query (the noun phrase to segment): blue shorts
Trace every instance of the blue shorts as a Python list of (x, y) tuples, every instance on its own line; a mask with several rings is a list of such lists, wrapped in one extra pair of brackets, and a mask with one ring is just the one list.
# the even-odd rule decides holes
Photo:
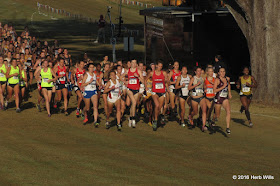
[(84, 91), (83, 95), (85, 99), (86, 97), (88, 99), (97, 94), (97, 91), (95, 90), (93, 91)]

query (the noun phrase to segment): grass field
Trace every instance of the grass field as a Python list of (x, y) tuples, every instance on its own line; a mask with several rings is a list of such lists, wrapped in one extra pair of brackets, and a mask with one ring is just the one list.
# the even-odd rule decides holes
[[(81, 119), (75, 117), (74, 111), (68, 118), (62, 114), (55, 114), (49, 119), (45, 110), (40, 113), (35, 109), (36, 93), (33, 92), (29, 101), (23, 104), (23, 111), (19, 114), (15, 113), (15, 108), (0, 112), (1, 117), (0, 156), (1, 160), (0, 165), (1, 169), (0, 184), (31, 184), (64, 185), (107, 184), (122, 185), (126, 184), (171, 185), (207, 184), (212, 185), (223, 184), (250, 184), (279, 185), (279, 158), (280, 124), (279, 109), (253, 103), (251, 110), (254, 127), (249, 129), (246, 122), (245, 116), (237, 112), (240, 106), (236, 92), (232, 101), (232, 117), (231, 126), (232, 134), (225, 135), (225, 115), (224, 110), (218, 123), (219, 130), (212, 134), (208, 132), (202, 133), (199, 128), (191, 130), (179, 126), (177, 122), (168, 122), (164, 128), (159, 128), (157, 132), (153, 132), (151, 127), (141, 121), (138, 124), (136, 129), (128, 128), (126, 121), (122, 132), (117, 132), (116, 127), (106, 130), (104, 117), (101, 113), (101, 126), (97, 129), (90, 125), (83, 126)], [(274, 175), (275, 180), (233, 180), (232, 175), (267, 175)], [(70, 110), (75, 111), (75, 95), (70, 102)]]
[[(199, 128), (191, 130), (179, 126), (177, 122), (168, 122), (166, 126), (155, 132), (146, 124), (140, 121), (136, 129), (128, 128), (126, 121), (122, 132), (117, 132), (116, 127), (106, 130), (104, 126), (104, 117), (101, 113), (102, 125), (97, 129), (90, 125), (82, 126), (82, 120), (75, 117), (75, 96), (71, 97), (70, 104), (71, 115), (67, 117), (62, 114), (55, 114), (49, 119), (45, 110), (39, 114), (35, 107), (37, 95), (34, 91), (30, 99), (22, 105), (23, 111), (19, 114), (15, 113), (15, 109), (11, 108), (6, 111), (0, 111), (0, 124), (1, 128), (0, 145), (0, 185), (99, 185), (103, 184), (110, 185), (224, 185), (242, 184), (257, 185), (279, 185), (280, 167), (279, 159), (280, 149), (280, 109), (267, 105), (258, 104), (253, 102), (251, 110), (254, 127), (249, 129), (244, 114), (239, 114), (240, 103), (236, 92), (231, 102), (232, 114), (231, 126), (232, 134), (225, 135), (225, 113), (224, 110), (218, 123), (220, 130), (212, 134), (208, 132), (202, 133)], [(94, 45), (89, 41), (96, 37), (96, 25), (63, 17), (53, 20), (37, 13), (36, 0), (6, 0), (0, 3), (0, 22), (13, 22), (17, 29), (21, 29), (28, 24), (33, 34), (47, 40), (59, 39), (62, 45), (69, 48), (75, 59), (79, 58), (84, 51), (88, 52), (90, 56), (97, 60), (106, 54), (110, 54), (111, 44)], [(113, 6), (112, 11), (117, 11), (116, 5), (106, 0), (86, 0), (82, 1), (66, 0), (41, 0), (40, 3), (59, 8), (63, 8), (68, 11), (98, 18), (99, 14), (105, 14), (107, 4)], [(124, 7), (124, 15), (126, 26), (133, 29), (142, 29), (143, 17), (138, 15), (138, 8), (132, 7)], [(275, 180), (233, 180), (232, 175), (273, 175)], [(141, 58), (143, 50), (143, 40), (139, 37), (136, 41), (136, 49), (132, 54)], [(126, 56), (122, 49), (122, 44), (117, 44), (117, 56)], [(32, 23), (30, 17), (34, 14)], [(118, 15), (114, 12), (113, 17)], [(160, 4), (160, 1), (154, 2)]]

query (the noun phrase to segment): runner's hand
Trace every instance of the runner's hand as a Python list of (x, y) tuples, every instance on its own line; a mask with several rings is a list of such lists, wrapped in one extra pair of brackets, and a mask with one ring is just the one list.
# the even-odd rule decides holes
[(112, 90), (116, 88), (115, 86), (112, 86), (111, 89)]
[(246, 81), (246, 86), (251, 87), (251, 84), (250, 84), (247, 82)]
[(134, 73), (135, 78), (136, 77), (139, 77), (137, 73)]
[(233, 98), (232, 97), (231, 93), (230, 95), (229, 93), (229, 99)]
[(14, 74), (12, 75), (14, 76), (18, 76), (20, 74), (16, 73)]
[(182, 87), (185, 87), (186, 84), (184, 83), (183, 82)]

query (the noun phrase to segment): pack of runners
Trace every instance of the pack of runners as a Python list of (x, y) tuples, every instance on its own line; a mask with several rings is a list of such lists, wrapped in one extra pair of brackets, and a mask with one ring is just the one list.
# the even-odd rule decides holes
[[(117, 130), (121, 131), (124, 123), (128, 118), (128, 127), (136, 128), (137, 123), (141, 118), (155, 131), (160, 127), (164, 127), (168, 121), (177, 119), (182, 128), (187, 126), (191, 129), (198, 125), (202, 131), (213, 130), (221, 112), (221, 106), (226, 110), (226, 132), (230, 134), (230, 124), (231, 112), (230, 108), (231, 90), (230, 78), (226, 76), (226, 69), (221, 66), (215, 70), (212, 65), (208, 65), (205, 70), (196, 66), (191, 76), (186, 66), (180, 67), (180, 62), (174, 62), (168, 69), (164, 69), (164, 65), (160, 60), (155, 64), (151, 63), (147, 67), (144, 63), (133, 60), (125, 62), (121, 61), (114, 63), (108, 61), (108, 56), (105, 56), (101, 63), (93, 63), (85, 53), (83, 60), (72, 64), (71, 56), (66, 49), (61, 48), (56, 40), (53, 46), (49, 46), (47, 42), (39, 42), (35, 37), (31, 37), (27, 27), (19, 37), (12, 26), (0, 24), (0, 108), (5, 110), (10, 108), (9, 102), (14, 98), (17, 112), (21, 112), (20, 105), (27, 100), (30, 91), (37, 91), (38, 99), (36, 106), (38, 111), (42, 112), (41, 105), (44, 104), (49, 118), (55, 112), (61, 112), (68, 116), (69, 112), (68, 106), (73, 90), (76, 94), (77, 105), (76, 116), (82, 119), (84, 125), (93, 122), (95, 127), (100, 127), (100, 114), (104, 113), (106, 119), (104, 123), (107, 130), (116, 124)], [(252, 97), (252, 88), (257, 88), (257, 83), (254, 77), (249, 74), (249, 70), (246, 66), (243, 70), (244, 75), (240, 77), (237, 83), (237, 87), (240, 91), (240, 99), (242, 104), (240, 112), (244, 111), (250, 126), (253, 126), (250, 115), (249, 108)], [(109, 122), (112, 116), (117, 119), (113, 122)], [(186, 107), (189, 107), (186, 119)], [(102, 99), (104, 104), (100, 104)], [(103, 107), (103, 112), (99, 111)], [(193, 120), (196, 115), (197, 119)]]

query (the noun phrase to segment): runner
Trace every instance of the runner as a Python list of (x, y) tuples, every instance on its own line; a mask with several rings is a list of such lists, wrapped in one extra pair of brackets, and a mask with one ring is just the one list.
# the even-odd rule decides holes
[(212, 123), (210, 117), (211, 119), (211, 114), (213, 110), (214, 106), (214, 102), (215, 94), (213, 88), (215, 80), (214, 76), (213, 78), (214, 72), (214, 71), (212, 67), (207, 67), (206, 72), (207, 77), (205, 78), (204, 83), (205, 96), (206, 100), (207, 108), (207, 114), (206, 119), (207, 117), (207, 122), (206, 124), (209, 128)]
[(127, 89), (125, 85), (125, 78), (124, 76), (125, 70), (122, 66), (118, 65), (117, 66), (116, 75), (118, 82), (119, 80), (120, 86), (120, 91), (122, 92), (121, 97), (121, 101), (120, 99), (121, 105), (121, 119), (123, 116), (125, 111), (126, 105), (125, 106), (126, 94), (126, 89)]
[(169, 113), (173, 116), (176, 115), (177, 111), (175, 105), (177, 104), (175, 104), (177, 96), (178, 90), (176, 89), (175, 88), (176, 81), (177, 79), (181, 74), (180, 70), (179, 69), (179, 62), (175, 61), (173, 66), (173, 70), (170, 71), (169, 76), (171, 86), (170, 84), (169, 88), (170, 90), (169, 99), (171, 107), (171, 112)]
[(54, 71), (57, 75), (58, 79), (56, 83), (56, 92), (57, 96), (55, 99), (54, 109), (55, 108), (57, 108), (57, 103), (61, 101), (62, 94), (63, 94), (64, 102), (64, 112), (65, 116), (68, 116), (69, 114), (67, 110), (68, 104), (68, 90), (66, 86), (66, 82), (69, 82), (68, 77), (68, 72), (66, 71), (66, 67), (64, 63), (64, 59), (61, 58), (59, 61), (59, 62), (58, 66), (54, 67)]
[(190, 91), (191, 89), (191, 97), (192, 111), (190, 116), (189, 117), (190, 124), (191, 124), (194, 129), (193, 117), (198, 114), (198, 107), (200, 104), (200, 106), (202, 110), (202, 122), (203, 124), (201, 129), (203, 133), (205, 129), (206, 130), (208, 129), (205, 127), (206, 123), (206, 101), (205, 101), (203, 88), (204, 84), (204, 80), (201, 76), (201, 69), (200, 67), (196, 67), (195, 72), (196, 75), (195, 76), (191, 78), (188, 88)]
[(27, 83), (28, 79), (27, 81), (27, 76), (26, 69), (25, 69), (23, 64), (22, 63), (20, 67), (21, 72), (19, 76), (20, 93), (19, 96), (20, 94), (20, 103), (21, 105), (22, 101), (25, 97), (26, 96), (25, 93)]
[(189, 95), (189, 91), (188, 87), (192, 76), (187, 74), (187, 67), (185, 66), (183, 66), (181, 71), (181, 75), (179, 76), (178, 77), (176, 81), (175, 88), (180, 90), (179, 94), (180, 112), (180, 122), (179, 122), (182, 127), (185, 127), (185, 104), (187, 101), (187, 105), (188, 103), (190, 109), (189, 110), (189, 116), (191, 112), (191, 100)]
[(24, 54), (25, 63), (26, 71), (29, 78), (29, 82), (27, 84), (27, 88), (28, 90), (30, 86), (31, 87), (33, 80), (34, 73), (32, 72), (34, 72), (32, 67), (34, 66), (34, 63), (32, 59), (32, 54), (31, 56), (30, 51), (29, 49), (25, 49), (25, 56)]
[(223, 67), (219, 69), (218, 74), (218, 78), (215, 79), (214, 88), (214, 93), (216, 93), (215, 100), (215, 118), (219, 118), (221, 109), (221, 105), (226, 111), (226, 122), (227, 126), (226, 130), (227, 134), (230, 134), (231, 132), (229, 128), (230, 126), (231, 112), (229, 100), (230, 99), (232, 98), (231, 92), (230, 79), (230, 78), (225, 76), (226, 73), (225, 68), (223, 68)]
[(109, 77), (110, 75), (110, 79), (106, 85), (104, 92), (106, 94), (108, 94), (107, 101), (108, 107), (108, 111), (106, 115), (106, 128), (109, 129), (110, 127), (109, 118), (112, 111), (114, 104), (116, 108), (117, 123), (117, 127), (118, 131), (121, 131), (122, 126), (121, 125), (121, 93), (122, 95), (121, 89), (121, 85), (119, 81), (118, 79), (117, 81), (116, 73), (115, 71), (111, 71)]
[(136, 126), (135, 116), (136, 106), (136, 101), (138, 100), (140, 85), (140, 80), (143, 84), (144, 82), (144, 80), (142, 71), (137, 69), (137, 62), (136, 60), (132, 60), (131, 63), (131, 68), (124, 74), (128, 76), (127, 94), (131, 102), (130, 110), (129, 127), (131, 127), (131, 125), (134, 129)]
[[(152, 98), (155, 105), (154, 110), (154, 120), (152, 125), (153, 131), (156, 131), (158, 127), (158, 123), (157, 125), (159, 114), (160, 116), (161, 108), (163, 107), (165, 100), (166, 87), (168, 87), (168, 83), (167, 82), (169, 81), (167, 73), (163, 71), (162, 70), (163, 65), (161, 61), (158, 61), (156, 65), (156, 67), (155, 71), (151, 71), (149, 75), (146, 77), (148, 78), (152, 77)], [(148, 91), (148, 89), (145, 90)]]
[(43, 63), (42, 68), (37, 70), (40, 72), (41, 77), (41, 81), (42, 93), (45, 99), (47, 112), (48, 113), (48, 117), (51, 117), (50, 104), (52, 97), (52, 91), (54, 86), (53, 84), (57, 79), (57, 77), (53, 70), (50, 68), (47, 60), (44, 60)]
[(107, 105), (108, 107), (107, 100), (107, 94), (104, 93), (104, 89), (106, 85), (109, 80), (110, 64), (108, 63), (106, 63), (104, 67), (104, 74), (103, 72), (100, 76), (101, 81), (102, 79), (102, 83), (100, 89), (101, 87), (101, 92), (103, 93), (102, 96), (104, 103), (104, 111), (106, 116), (107, 114)]
[(249, 74), (249, 68), (247, 67), (246, 66), (243, 70), (243, 76), (239, 77), (238, 83), (237, 84), (237, 88), (240, 89), (240, 100), (242, 105), (240, 111), (242, 114), (245, 109), (245, 114), (249, 123), (249, 126), (253, 128), (253, 124), (251, 120), (249, 109), (252, 98), (252, 88), (257, 88), (257, 83), (254, 77), (250, 75)]
[(16, 112), (19, 113), (21, 112), (21, 109), (19, 107), (19, 76), (21, 72), (19, 67), (18, 67), (16, 59), (13, 58), (11, 61), (11, 67), (8, 67), (7, 74), (8, 84), (7, 89), (8, 93), (7, 97), (7, 101), (9, 101), (12, 96), (13, 91), (14, 92), (15, 98), (16, 108)]
[[(103, 76), (103, 72), (101, 70), (101, 65), (99, 64), (96, 65), (96, 70), (94, 72), (96, 76), (97, 80), (98, 81), (101, 86), (102, 84), (102, 78), (99, 77)], [(98, 96), (98, 104), (100, 104), (101, 91), (100, 90), (98, 86), (97, 90)]]
[(85, 125), (88, 121), (89, 112), (90, 106), (91, 101), (93, 105), (94, 122), (94, 126), (97, 128), (99, 126), (98, 117), (98, 109), (97, 94), (96, 85), (100, 86), (99, 85), (99, 82), (97, 81), (96, 76), (94, 73), (94, 64), (90, 63), (88, 66), (88, 71), (84, 74), (83, 79), (81, 86), (82, 90), (84, 90), (83, 95), (85, 104), (84, 111), (85, 118), (83, 122), (84, 124)]
[[(152, 91), (153, 83), (152, 76), (148, 77), (146, 77), (145, 84), (146, 89), (144, 93), (144, 97), (143, 101), (145, 109), (145, 113), (144, 118), (147, 119), (148, 119), (148, 125), (152, 127), (152, 123), (153, 111), (154, 105), (152, 97)], [(153, 70), (149, 69), (147, 71), (147, 76), (149, 76), (149, 75), (152, 71)]]
[(81, 90), (81, 86), (83, 78), (83, 76), (85, 73), (84, 67), (85, 63), (84, 61), (80, 61), (78, 64), (77, 68), (73, 70), (72, 76), (71, 77), (71, 81), (73, 85), (74, 83), (74, 90), (77, 96), (77, 102), (76, 117), (79, 117), (80, 115), (80, 109), (81, 103), (83, 99), (82, 91)]
[(0, 56), (0, 86), (1, 84), (0, 89), (0, 98), (1, 108), (2, 106), (4, 110), (5, 110), (7, 106), (4, 102), (4, 95), (6, 88), (6, 84), (7, 80), (6, 76), (7, 70), (8, 68), (6, 64), (4, 64), (4, 61), (2, 56)]

